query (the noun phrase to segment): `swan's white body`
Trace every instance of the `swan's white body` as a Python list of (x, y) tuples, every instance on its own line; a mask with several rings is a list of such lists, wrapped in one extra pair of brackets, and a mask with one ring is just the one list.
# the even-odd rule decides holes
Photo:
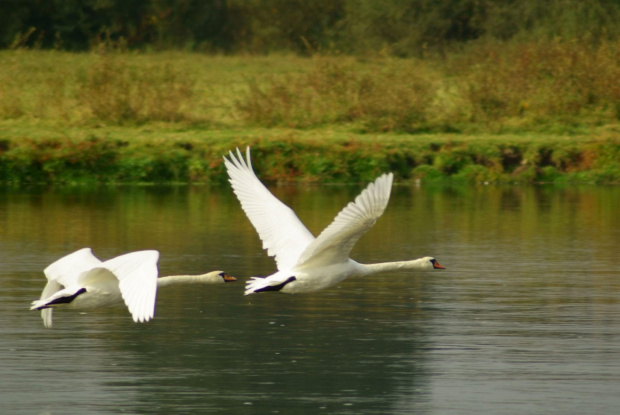
[(225, 163), (232, 187), (239, 200), (244, 211), (257, 231), (269, 256), (275, 256), (278, 272), (265, 278), (254, 277), (246, 283), (245, 295), (265, 291), (280, 291), (292, 293), (313, 292), (332, 286), (351, 276), (359, 276), (396, 270), (428, 270), (444, 268), (433, 257), (425, 257), (416, 260), (375, 264), (361, 264), (349, 258), (351, 250), (360, 237), (371, 228), (384, 211), (389, 200), (393, 178), (392, 173), (382, 175), (371, 184), (339, 213), (331, 224), (316, 238), (306, 228), (291, 209), (280, 201), (262, 184), (253, 171), (250, 159), (250, 150), (248, 147), (245, 161), (238, 149), (236, 155), (230, 151), (230, 159), (224, 157)]
[(153, 319), (157, 288), (170, 285), (203, 283), (207, 284), (220, 283), (236, 280), (220, 270), (201, 275), (191, 275), (171, 276), (158, 278), (157, 264), (160, 254), (154, 250), (141, 251), (125, 254), (103, 262), (93, 255), (90, 248), (84, 248), (66, 256), (49, 265), (44, 271), (47, 278), (47, 283), (39, 300), (32, 302), (31, 310), (40, 309), (44, 325), (48, 327), (52, 327), (52, 313), (54, 307), (59, 307), (84, 310), (111, 306), (124, 302), (132, 315), (134, 322), (145, 322)]

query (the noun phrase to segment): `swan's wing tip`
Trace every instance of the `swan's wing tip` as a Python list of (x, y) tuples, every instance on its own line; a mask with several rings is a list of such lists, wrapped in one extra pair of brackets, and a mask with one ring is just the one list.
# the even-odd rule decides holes
[(41, 310), (41, 316), (43, 323), (46, 328), (51, 328), (53, 324), (52, 316), (53, 310), (52, 308), (39, 308), (43, 306), (48, 302), (42, 300), (38, 300), (36, 301), (32, 301), (30, 309), (32, 311), (37, 310)]
[[(245, 161), (243, 157), (242, 153), (239, 147), (237, 147), (233, 150), (229, 150), (228, 155), (231, 159), (235, 161), (239, 160), (241, 161)], [(246, 157), (249, 163), (250, 159), (250, 146), (246, 146)], [(228, 160), (225, 154), (223, 159)]]
[(394, 176), (393, 172), (387, 172), (389, 173), (384, 173), (375, 180), (375, 183), (385, 183), (386, 186), (391, 187), (393, 183)]
[(119, 280), (119, 288), (124, 301), (135, 322), (142, 322), (147, 321), (153, 318), (155, 308), (157, 285), (158, 271), (157, 264), (159, 257), (159, 252), (156, 250), (145, 250), (128, 253), (112, 259), (105, 262), (103, 266), (113, 273)]
[(265, 287), (270, 285), (269, 281), (265, 278), (261, 277), (251, 277), (251, 279), (247, 281), (246, 282), (244, 295), (248, 295), (256, 293), (259, 290)]
[(132, 316), (135, 323), (147, 323), (152, 319), (154, 318), (153, 314), (149, 314), (151, 315), (141, 316)]
[(46, 328), (51, 328), (53, 325), (53, 320), (52, 318), (53, 314), (53, 309), (49, 308), (45, 309), (41, 309), (41, 316), (43, 320), (43, 323)]

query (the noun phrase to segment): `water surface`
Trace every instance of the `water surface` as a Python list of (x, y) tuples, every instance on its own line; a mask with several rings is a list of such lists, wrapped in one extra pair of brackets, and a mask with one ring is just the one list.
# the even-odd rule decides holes
[[(240, 278), (273, 273), (275, 267), (229, 189), (204, 187), (124, 187), (116, 188), (44, 190), (0, 189), (0, 406), (6, 414), (222, 414), (388, 414), (559, 414), (614, 413), (620, 405), (620, 187), (555, 188), (535, 187), (396, 188), (386, 213), (354, 249), (353, 257), (362, 262), (410, 259), (433, 254), (448, 270), (436, 272), (401, 272), (349, 280), (319, 293), (297, 295), (270, 293), (243, 297), (243, 283), (201, 287), (170, 287), (159, 291), (155, 319), (147, 324), (135, 324), (124, 307), (89, 312), (55, 311), (54, 329), (44, 329), (38, 312), (28, 312), (29, 302), (38, 297), (45, 283), (42, 269), (59, 257), (88, 245), (102, 260), (139, 248), (160, 250), (160, 274), (199, 273), (221, 268)], [(274, 192), (293, 207), (315, 235), (361, 190), (354, 186), (275, 187)]]

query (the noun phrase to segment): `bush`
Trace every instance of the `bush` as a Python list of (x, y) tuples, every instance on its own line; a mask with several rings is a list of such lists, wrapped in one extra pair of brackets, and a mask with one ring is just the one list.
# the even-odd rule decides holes
[(152, 121), (178, 121), (190, 119), (185, 111), (193, 92), (193, 81), (189, 76), (169, 63), (147, 63), (143, 65), (137, 65), (128, 54), (104, 49), (97, 54), (95, 60), (83, 74), (79, 81), (78, 92), (78, 100), (84, 107), (89, 109), (93, 116), (100, 120), (118, 123), (130, 120), (139, 122)]
[[(620, 42), (603, 42), (597, 45), (589, 42), (555, 40), (508, 45), (493, 44), (480, 47), (451, 62), (451, 71), (457, 76), (459, 88), (467, 103), (470, 119), (476, 122), (499, 122), (504, 125), (534, 126), (551, 122), (567, 124), (573, 122), (577, 116), (599, 120), (617, 121), (619, 115), (620, 87), (617, 81), (620, 77)], [(514, 119), (524, 120), (515, 125)]]
[(236, 107), (244, 119), (253, 123), (268, 126), (279, 125), (300, 128), (304, 128), (331, 123), (354, 123), (367, 131), (390, 131), (413, 132), (427, 131), (433, 128), (431, 111), (437, 94), (438, 82), (421, 61), (401, 61), (393, 59), (383, 59), (365, 66), (346, 58), (324, 58), (315, 58), (313, 67), (308, 73), (269, 79), (261, 85), (257, 80), (252, 80), (249, 85), (248, 93), (238, 101)]

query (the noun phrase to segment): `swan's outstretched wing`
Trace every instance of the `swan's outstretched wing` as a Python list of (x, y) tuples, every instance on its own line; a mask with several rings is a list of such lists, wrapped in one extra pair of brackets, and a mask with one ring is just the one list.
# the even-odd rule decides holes
[[(158, 274), (157, 263), (159, 256), (158, 251), (152, 250), (141, 251), (125, 254), (104, 262), (99, 266), (110, 271), (118, 278), (120, 291), (125, 302), (135, 322), (145, 322), (150, 320), (154, 314)], [(85, 274), (84, 278), (89, 278)]]
[(250, 159), (250, 149), (248, 146), (246, 161), (237, 148), (237, 155), (230, 151), (230, 160), (224, 157), (225, 163), (232, 187), (250, 221), (255, 228), (269, 256), (275, 256), (278, 270), (286, 270), (295, 265), (302, 252), (315, 238), (302, 223), (292, 210), (280, 201), (262, 184), (253, 171)]
[(354, 245), (365, 232), (369, 230), (383, 213), (389, 201), (393, 179), (393, 173), (384, 174), (368, 185), (368, 187), (342, 210), (338, 214), (334, 220), (306, 249), (302, 254), (299, 260), (298, 266), (328, 264), (337, 263), (347, 260)]
[[(47, 278), (47, 283), (43, 290), (39, 302), (32, 302), (35, 308), (34, 304), (48, 299), (61, 290), (63, 286), (67, 287), (73, 285), (77, 280), (80, 274), (88, 270), (101, 264), (101, 261), (93, 255), (90, 248), (84, 248), (59, 259), (44, 269), (44, 273)], [(45, 327), (51, 327), (53, 323), (53, 308), (41, 309), (41, 314), (43, 321)]]
[(48, 266), (44, 269), (44, 273), (49, 281), (54, 281), (64, 286), (69, 286), (75, 283), (81, 273), (101, 264), (100, 260), (92, 254), (91, 248), (84, 248), (63, 257)]

